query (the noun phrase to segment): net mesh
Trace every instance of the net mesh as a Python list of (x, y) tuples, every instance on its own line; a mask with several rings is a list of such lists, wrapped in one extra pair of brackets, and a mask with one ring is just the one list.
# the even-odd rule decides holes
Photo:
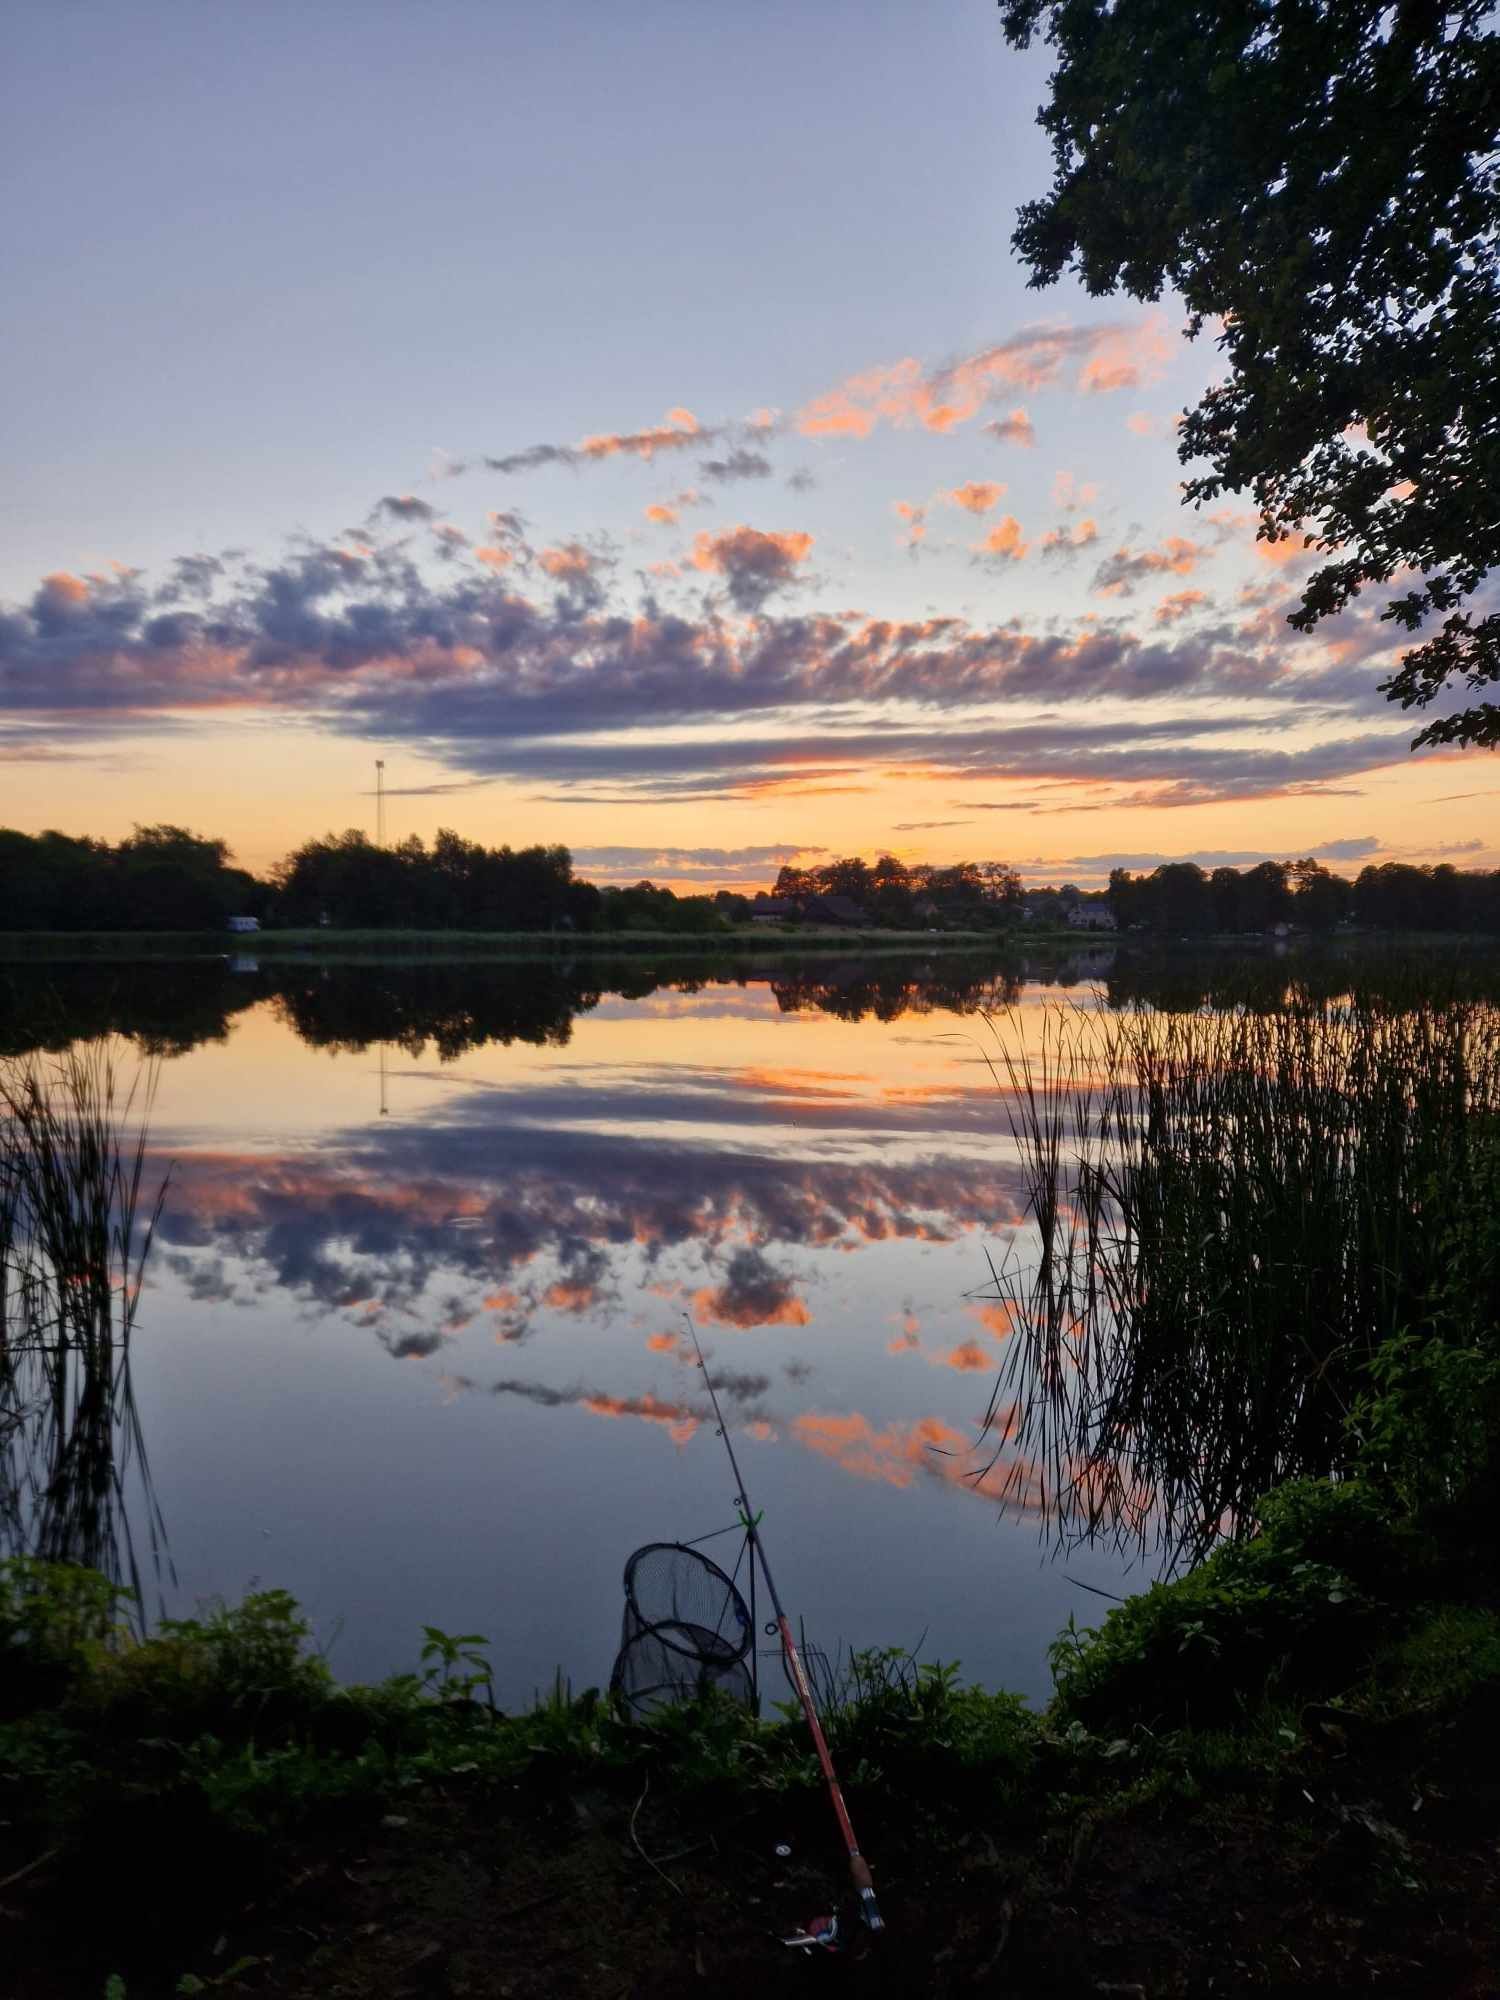
[(677, 1544), (649, 1544), (633, 1553), (624, 1571), (625, 1606), (620, 1647), (611, 1679), (611, 1689), (631, 1712), (644, 1717), (665, 1706), (696, 1700), (711, 1687), (748, 1707), (754, 1704), (753, 1679), (747, 1663), (753, 1640), (749, 1612), (732, 1578), (699, 1552)]

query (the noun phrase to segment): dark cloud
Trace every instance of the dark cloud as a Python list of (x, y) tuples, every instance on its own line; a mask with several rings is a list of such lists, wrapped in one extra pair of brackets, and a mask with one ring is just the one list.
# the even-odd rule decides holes
[(787, 477), (785, 484), (788, 489), (797, 493), (804, 493), (815, 489), (818, 483), (816, 476), (806, 467), (796, 469)]
[(480, 461), (486, 469), (505, 475), (540, 469), (554, 465), (577, 465), (578, 455), (570, 448), (547, 444), (540, 444), (515, 453), (499, 457), (483, 457)]
[(1013, 443), (1030, 449), (1036, 446), (1036, 435), (1034, 427), (1026, 411), (1020, 408), (1013, 410), (1006, 418), (992, 420), (981, 426), (982, 434), (990, 436), (1000, 443)]
[(721, 1283), (695, 1293), (694, 1304), (698, 1314), (714, 1323), (743, 1329), (762, 1325), (805, 1324), (809, 1316), (796, 1291), (792, 1276), (774, 1265), (758, 1248), (736, 1250)]
[(699, 468), (702, 476), (709, 481), (724, 484), (769, 478), (773, 469), (770, 459), (761, 453), (742, 446), (735, 448), (722, 458), (702, 461)]
[(371, 519), (382, 516), (403, 522), (429, 522), (436, 519), (439, 511), (421, 499), (410, 495), (402, 496), (386, 495), (379, 500), (371, 511)]
[[(1141, 580), (1171, 575), (1189, 575), (1213, 556), (1213, 548), (1185, 537), (1170, 536), (1158, 548), (1134, 550), (1123, 546), (1096, 568), (1090, 587), (1096, 593), (1129, 597)], [(1059, 546), (1077, 546), (1076, 537), (1073, 543)]]
[[(1401, 635), (1364, 610), (1329, 627), (1340, 656), (1328, 667), (1274, 615), (1136, 632), (1117, 619), (1030, 631), (1018, 620), (980, 627), (956, 617), (885, 621), (851, 613), (773, 612), (767, 599), (803, 574), (813, 538), (741, 527), (697, 536), (684, 574), (722, 582), (741, 618), (727, 619), (711, 596), (692, 607), (618, 600), (610, 553), (574, 542), (532, 551), (518, 515), (497, 514), (493, 549), (456, 553), (437, 575), (419, 568), (404, 541), (367, 549), (303, 543), (269, 566), (188, 556), (162, 591), (129, 574), (47, 577), (27, 603), (0, 608), (0, 720), (19, 756), (35, 741), (20, 726), (68, 723), (74, 747), (83, 735), (165, 727), (222, 708), (300, 714), (355, 735), (411, 740), (456, 768), (456, 786), (498, 777), (543, 780), (552, 796), (671, 800), (849, 788), (865, 770), (917, 763), (955, 777), (1116, 780), (1157, 786), (1165, 803), (1261, 794), (1401, 761), (1411, 726), (1349, 734), (1352, 719), (1388, 716), (1375, 662), (1393, 660)], [(1328, 742), (1292, 748), (1224, 744), (1248, 723), (1208, 704), (1257, 703), (1251, 723), (1292, 716), (1343, 729)], [(1095, 718), (1101, 702), (1173, 709), (1149, 724)], [(995, 719), (1010, 702), (1046, 709), (1026, 723)], [(1181, 567), (1171, 542), (1138, 558)]]
[(449, 1337), (437, 1332), (415, 1333), (394, 1337), (383, 1333), (378, 1336), (383, 1346), (395, 1359), (428, 1358), (440, 1351)]
[(894, 824), (893, 831), (935, 830), (962, 826), (972, 823), (965, 820), (943, 820), (939, 821), (905, 822)]
[(743, 611), (758, 611), (772, 594), (797, 582), (799, 565), (805, 562), (812, 548), (813, 536), (803, 532), (768, 532), (741, 525), (718, 533), (702, 531), (695, 538), (691, 562), (698, 569), (723, 575), (732, 602)]

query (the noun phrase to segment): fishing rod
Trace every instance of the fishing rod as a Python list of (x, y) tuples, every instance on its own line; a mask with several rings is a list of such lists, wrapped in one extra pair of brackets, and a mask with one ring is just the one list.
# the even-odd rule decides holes
[(691, 1315), (684, 1314), (716, 1419), (719, 1436), (723, 1439), (738, 1489), (742, 1522), (751, 1547), (752, 1565), (757, 1556), (775, 1612), (786, 1669), (802, 1708), (847, 1852), (852, 1882), (859, 1896), (864, 1921), (871, 1932), (880, 1932), (885, 1927), (877, 1903), (871, 1871), (859, 1848), (825, 1736), (816, 1709), (812, 1690), (766, 1557), (758, 1526), (761, 1517), (754, 1513)]

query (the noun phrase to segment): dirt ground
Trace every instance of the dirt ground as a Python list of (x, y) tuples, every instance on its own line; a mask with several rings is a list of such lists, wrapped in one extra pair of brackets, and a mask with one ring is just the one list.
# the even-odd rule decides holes
[[(873, 1938), (853, 1914), (832, 1819), (822, 1798), (753, 1795), (713, 1812), (648, 1788), (638, 1797), (559, 1785), (506, 1799), (452, 1784), (410, 1796), (379, 1824), (277, 1855), (227, 1884), (236, 1860), (205, 1839), (202, 1879), (154, 1851), (147, 1825), (127, 1855), (112, 1828), (110, 1886), (73, 1896), (42, 1867), (0, 1893), (0, 1991), (10, 2000), (103, 1999), (108, 1972), (119, 1973), (128, 2000), (172, 1994), (184, 1973), (203, 1983), (183, 1990), (334, 2000), (717, 2000), (817, 1992), (869, 1995), (1114, 1995), (1119, 2000), (1274, 1992), (1500, 1997), (1500, 1741), (1491, 1716), (1447, 1728), (1437, 1744), (1338, 1741), (1291, 1764), (1275, 1795), (1258, 1805), (1143, 1804), (1018, 1840), (1006, 1825), (954, 1829), (936, 1844), (887, 1807), (864, 1832), (888, 1928)], [(790, 1947), (784, 1939), (829, 1913), (840, 1917), (840, 1949)], [(155, 1881), (155, 1905), (141, 1923), (141, 1894)]]

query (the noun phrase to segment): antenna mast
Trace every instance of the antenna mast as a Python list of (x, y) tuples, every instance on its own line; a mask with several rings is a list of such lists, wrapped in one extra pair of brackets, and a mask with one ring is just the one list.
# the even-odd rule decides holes
[(384, 768), (384, 760), (378, 758), (375, 762), (376, 778), (376, 845), (383, 848), (385, 844), (385, 824), (383, 778)]

